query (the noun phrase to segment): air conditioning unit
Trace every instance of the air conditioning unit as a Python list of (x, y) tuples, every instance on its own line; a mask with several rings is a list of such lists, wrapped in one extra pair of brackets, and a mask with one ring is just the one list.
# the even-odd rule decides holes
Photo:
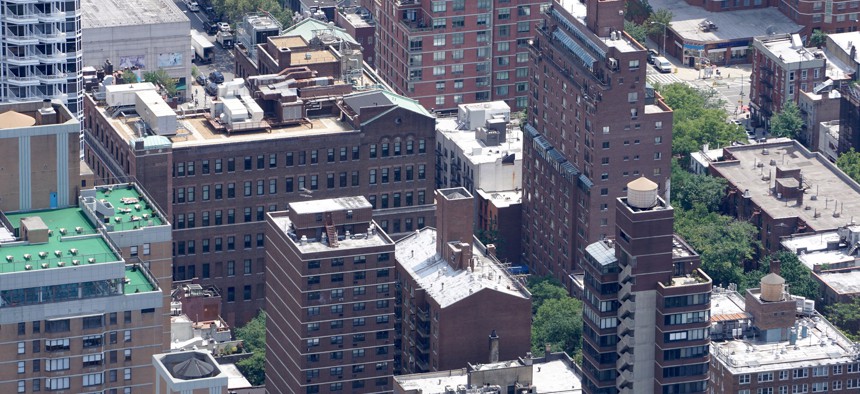
[(615, 70), (619, 69), (618, 60), (614, 58), (609, 57), (611, 58), (608, 58), (608, 62), (610, 69)]

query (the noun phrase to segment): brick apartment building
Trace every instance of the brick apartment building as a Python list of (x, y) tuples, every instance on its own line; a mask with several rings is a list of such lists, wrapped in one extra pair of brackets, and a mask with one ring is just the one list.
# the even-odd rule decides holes
[(834, 326), (814, 311), (814, 307), (807, 308), (788, 293), (785, 281), (779, 274), (778, 263), (771, 265), (773, 271), (762, 279), (760, 288), (747, 289), (743, 296), (733, 289), (715, 288), (711, 298), (712, 306), (712, 322), (710, 351), (711, 393), (784, 393), (857, 392), (860, 388), (860, 353), (855, 343), (848, 339)]
[(797, 141), (786, 141), (724, 148), (723, 160), (710, 164), (710, 174), (727, 179), (727, 194), (722, 210), (738, 219), (752, 223), (759, 229), (758, 238), (767, 254), (780, 250), (781, 238), (794, 234), (834, 230), (851, 224), (856, 217), (860, 217), (860, 186), (819, 153), (811, 153)]
[(148, 197), (132, 185), (114, 185), (81, 192), (80, 206), (38, 211), (22, 211), (0, 215), (2, 239), (0, 243), (5, 259), (0, 272), (0, 352), (7, 355), (0, 363), (0, 389), (7, 392), (28, 393), (44, 391), (123, 393), (153, 393), (154, 372), (151, 362), (152, 355), (168, 350), (170, 338), (169, 308), (171, 248), (170, 225)]
[(719, 12), (771, 7), (775, 7), (788, 17), (798, 24), (806, 27), (802, 34), (809, 35), (814, 30), (821, 30), (827, 33), (840, 33), (858, 30), (858, 13), (860, 13), (860, 3), (855, 0), (843, 0), (798, 2), (789, 0), (757, 0), (740, 2), (692, 0), (685, 0), (691, 5), (698, 6), (712, 12)]
[(601, 240), (586, 247), (586, 261), (583, 288), (583, 391), (591, 394), (628, 393), (704, 393), (708, 386), (708, 337), (711, 279), (699, 269), (699, 255), (679, 237), (673, 234), (673, 209), (657, 195), (658, 185), (643, 177), (629, 183), (627, 197), (617, 199), (614, 208), (617, 212), (614, 240)]
[(511, 359), (530, 350), (531, 295), (517, 278), (513, 277), (495, 257), (493, 245), (484, 246), (473, 236), (474, 198), (463, 188), (436, 189), (436, 228), (424, 228), (396, 241), (397, 291), (395, 305), (396, 320), (395, 325), (395, 347), (400, 353), (395, 359), (395, 371), (399, 373), (417, 373), (461, 368), (468, 364)]
[(528, 42), (534, 35), (534, 28), (547, 1), (523, 0), (512, 2), (501, 0), (462, 0), (444, 1), (384, 0), (376, 2), (372, 12), (376, 21), (376, 46), (375, 65), (382, 78), (398, 93), (416, 99), (426, 108), (439, 111), (455, 110), (458, 104), (489, 101), (505, 100), (514, 111), (525, 109), (528, 103), (528, 84), (529, 68)]
[(582, 272), (584, 246), (613, 234), (616, 212), (611, 208), (616, 198), (624, 195), (627, 182), (640, 176), (647, 176), (662, 185), (669, 175), (671, 147), (672, 111), (653, 90), (646, 88), (646, 49), (622, 31), (624, 2), (587, 0), (584, 4), (577, 1), (553, 1), (529, 49), (532, 63), (528, 122), (524, 125), (523, 194), (523, 259), (537, 275), (552, 274), (569, 286), (571, 273)]
[(80, 124), (76, 119), (76, 115), (63, 105), (46, 102), (33, 101), (28, 102), (0, 104), (0, 169), (0, 182), (3, 186), (0, 190), (0, 210), (5, 211), (32, 210), (67, 207), (76, 205), (77, 194), (80, 189), (80, 171), (79, 146)]
[(394, 352), (394, 243), (373, 219), (372, 205), (363, 197), (344, 197), (340, 198), (289, 203), (287, 212), (267, 213), (266, 236), (266, 266), (267, 276), (266, 309), (268, 313), (266, 366), (268, 393), (331, 393), (350, 392), (361, 393), (390, 392)]
[(753, 42), (750, 99), (751, 118), (759, 125), (769, 128), (770, 118), (781, 111), (784, 104), (790, 101), (798, 104), (801, 91), (809, 92), (827, 79), (827, 60), (821, 51), (814, 48), (804, 48), (799, 35), (786, 35), (756, 37)]
[[(143, 114), (152, 114), (156, 109), (133, 99), (153, 93), (145, 84), (108, 86), (105, 102), (98, 93), (89, 94), (86, 101), (85, 160), (102, 182), (131, 177), (147, 190), (172, 220), (174, 245), (173, 277), (176, 281), (197, 278), (202, 286), (217, 286), (224, 300), (223, 316), (228, 325), (236, 327), (253, 318), (264, 305), (264, 213), (284, 209), (289, 202), (345, 195), (365, 195), (375, 209), (374, 217), (381, 228), (394, 236), (433, 224), (432, 199), (434, 172), (434, 118), (415, 101), (384, 91), (370, 91), (348, 95), (316, 97), (315, 101), (296, 99), (295, 88), (273, 100), (259, 99), (261, 105), (277, 115), (258, 121), (233, 122), (232, 118), (224, 117), (226, 125), (201, 116), (183, 119), (180, 128), (162, 128), (157, 121), (140, 127)], [(251, 98), (219, 97), (217, 108), (253, 105)], [(176, 113), (159, 109), (164, 124), (176, 119)]]

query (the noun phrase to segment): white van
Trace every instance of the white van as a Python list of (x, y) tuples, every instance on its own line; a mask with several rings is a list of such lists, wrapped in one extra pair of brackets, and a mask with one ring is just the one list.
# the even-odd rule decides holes
[(188, 10), (192, 12), (198, 12), (199, 10), (199, 6), (197, 2), (193, 0), (185, 0), (185, 4)]
[(654, 64), (656, 69), (662, 73), (671, 73), (672, 71), (672, 65), (666, 58), (662, 57), (657, 57), (655, 60)]

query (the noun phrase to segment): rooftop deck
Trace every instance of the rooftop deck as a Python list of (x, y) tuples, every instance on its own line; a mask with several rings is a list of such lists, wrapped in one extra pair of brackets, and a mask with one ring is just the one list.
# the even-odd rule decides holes
[(115, 213), (111, 219), (111, 224), (116, 231), (130, 230), (145, 227), (162, 225), (164, 223), (153, 205), (132, 187), (121, 188), (110, 189), (99, 189), (95, 197), (99, 200), (109, 202), (114, 208)]
[(0, 263), (0, 273), (18, 272), (28, 270), (36, 270), (69, 267), (82, 264), (90, 264), (120, 261), (120, 257), (115, 254), (108, 244), (96, 231), (92, 224), (88, 221), (79, 208), (69, 208), (46, 211), (39, 211), (8, 214), (6, 216), (16, 231), (20, 228), (21, 218), (38, 216), (42, 219), (49, 230), (48, 242), (43, 244), (31, 244), (27, 242), (13, 242), (0, 244), (0, 256), (4, 259)]

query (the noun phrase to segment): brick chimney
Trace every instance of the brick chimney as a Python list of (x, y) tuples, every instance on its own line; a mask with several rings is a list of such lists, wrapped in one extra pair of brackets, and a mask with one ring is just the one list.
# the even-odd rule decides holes
[(474, 198), (465, 188), (453, 188), (436, 190), (436, 225), (437, 229), (436, 242), (436, 250), (455, 270), (466, 269), (469, 265), (472, 255), (473, 220), (474, 214)]
[(612, 31), (623, 31), (624, 19), (625, 1), (621, 0), (585, 0), (586, 4), (586, 14), (585, 21), (588, 28), (599, 37), (609, 37)]
[(497, 363), (499, 360), (499, 337), (496, 332), (494, 329), (489, 336), (489, 363)]
[(781, 264), (780, 260), (776, 259), (772, 259), (770, 263), (770, 273), (776, 274), (777, 275), (781, 275), (780, 268), (781, 268)]

